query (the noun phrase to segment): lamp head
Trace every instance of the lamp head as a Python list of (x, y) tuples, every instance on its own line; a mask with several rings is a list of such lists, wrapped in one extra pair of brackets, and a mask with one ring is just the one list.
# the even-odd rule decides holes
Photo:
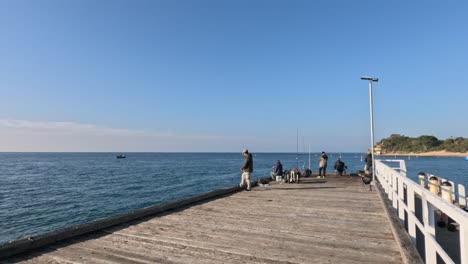
[(374, 82), (378, 82), (379, 79), (377, 78), (370, 77), (366, 76), (362, 76), (361, 79), (362, 80), (366, 80)]

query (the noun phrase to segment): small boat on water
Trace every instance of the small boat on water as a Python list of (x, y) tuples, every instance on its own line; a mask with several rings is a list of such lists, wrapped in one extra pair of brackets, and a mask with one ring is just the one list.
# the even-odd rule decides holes
[(115, 157), (118, 159), (126, 158), (126, 155), (122, 154), (118, 155)]
[(468, 156), (464, 158), (466, 159), (464, 160), (468, 161)]

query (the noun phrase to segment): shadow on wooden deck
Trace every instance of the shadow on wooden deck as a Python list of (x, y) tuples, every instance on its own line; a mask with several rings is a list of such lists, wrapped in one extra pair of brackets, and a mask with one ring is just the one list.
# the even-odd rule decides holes
[(3, 263), (25, 262), (32, 263), (205, 263), (375, 263), (377, 259), (381, 263), (402, 263), (402, 258), (377, 192), (370, 192), (361, 183), (359, 178), (344, 176), (329, 176), (325, 179), (305, 178), (298, 184), (272, 184), (253, 188), (251, 192), (246, 191), (227, 194), (109, 228), (89, 234), (66, 240), (9, 260)]

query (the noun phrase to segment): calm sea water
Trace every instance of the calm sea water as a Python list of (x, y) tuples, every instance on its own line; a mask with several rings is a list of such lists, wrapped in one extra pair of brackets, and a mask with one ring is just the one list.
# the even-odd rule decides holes
[[(239, 168), (243, 161), (243, 155), (236, 153), (127, 153), (127, 159), (116, 159), (114, 153), (0, 153), (0, 243), (28, 236), (36, 235), (57, 229), (127, 212), (137, 209), (199, 194), (212, 190), (234, 186), (239, 182), (240, 174)], [(405, 157), (409, 177), (416, 180), (418, 171), (429, 172), (468, 186), (468, 162), (462, 158), (414, 157), (409, 160)], [(304, 154), (270, 153), (256, 153), (254, 157), (254, 169), (253, 178), (268, 176), (276, 159), (280, 159), (286, 169), (298, 166), (302, 169), (308, 166), (308, 154)], [(361, 160), (362, 153), (342, 153), (341, 157), (348, 167), (348, 171), (353, 172), (363, 168), (364, 164)], [(312, 171), (318, 171), (318, 153), (312, 153), (311, 158)], [(340, 155), (336, 153), (330, 153), (329, 172), (333, 172), (333, 163)]]

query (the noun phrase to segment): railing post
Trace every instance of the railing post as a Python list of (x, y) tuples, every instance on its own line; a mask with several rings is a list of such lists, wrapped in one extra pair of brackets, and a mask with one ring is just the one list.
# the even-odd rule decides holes
[(455, 183), (452, 181), (448, 181), (452, 186), (452, 195), (451, 193), (452, 197), (452, 200), (456, 202), (457, 201), (456, 194), (456, 188), (457, 190)]
[(393, 191), (393, 201), (392, 199), (394, 209), (397, 210), (398, 208), (398, 195), (399, 197), (398, 190), (398, 180), (396, 176), (396, 175), (391, 176), (393, 177), (392, 189)]
[(460, 231), (459, 229), (460, 235), (460, 259), (461, 263), (468, 263), (468, 227), (466, 221), (465, 221), (464, 225), (460, 225)]
[(415, 246), (416, 243), (416, 225), (411, 216), (411, 215), (415, 215), (415, 194), (412, 186), (408, 184), (407, 189), (407, 205), (409, 210), (408, 215), (408, 232), (412, 241), (412, 242)]
[(389, 186), (388, 178), (388, 174), (389, 172), (384, 168), (380, 166), (380, 163), (379, 163), (376, 168), (379, 167), (379, 171), (381, 174), (383, 178), (383, 182), (382, 185), (387, 196), (388, 198), (388, 184)]
[(387, 190), (389, 199), (392, 201), (393, 199), (393, 191), (392, 193), (393, 187), (392, 188), (393, 180), (393, 176), (390, 170), (387, 169), (388, 181), (387, 180), (388, 185)]
[(458, 201), (460, 206), (464, 208), (465, 207), (467, 206), (466, 199), (465, 187), (463, 185), (459, 184), (458, 185)]
[(390, 182), (391, 184), (390, 179), (391, 179), (390, 172), (388, 169), (384, 169), (385, 173), (386, 186), (385, 190), (387, 194), (387, 197), (389, 197), (390, 193)]
[(425, 194), (423, 194), (421, 198), (422, 198), (423, 213), (423, 219), (425, 231), (424, 233), (425, 239), (425, 246), (426, 264), (430, 264), (437, 263), (437, 256), (436, 249), (433, 244), (433, 240), (435, 239), (435, 223), (434, 210), (434, 206), (427, 201)]
[(399, 180), (398, 181), (398, 205), (399, 217), (402, 224), (404, 225), (405, 216), (404, 213), (404, 205), (403, 207), (404, 201), (404, 185), (403, 181)]
[(391, 187), (391, 171), (387, 169), (383, 170), (385, 171), (386, 187), (385, 190), (387, 194), (387, 197), (390, 198), (391, 198), (391, 193), (390, 189)]
[(400, 174), (405, 177), (406, 177), (406, 166), (404, 160), (400, 160)]

